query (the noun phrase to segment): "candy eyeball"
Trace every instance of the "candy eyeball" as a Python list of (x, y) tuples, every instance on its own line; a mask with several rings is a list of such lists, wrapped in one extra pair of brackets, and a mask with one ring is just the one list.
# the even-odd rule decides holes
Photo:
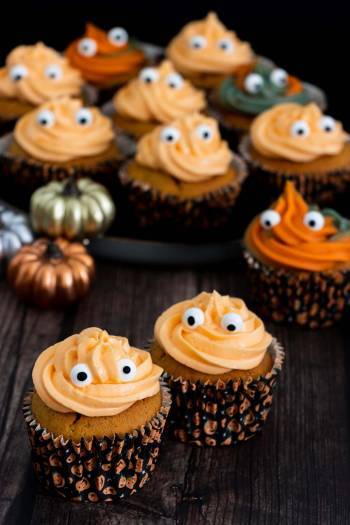
[(193, 308), (188, 308), (184, 313), (182, 317), (182, 323), (188, 328), (194, 329), (203, 324), (204, 322), (204, 315), (203, 311), (199, 308), (195, 307), (191, 307)]
[(11, 67), (9, 74), (10, 77), (13, 82), (17, 82), (28, 76), (28, 69), (23, 65), (19, 64)]
[(163, 142), (170, 143), (176, 143), (180, 138), (180, 132), (177, 128), (168, 126), (162, 129), (160, 137)]
[(189, 46), (193, 49), (197, 50), (205, 48), (207, 45), (207, 40), (204, 36), (200, 35), (194, 35), (189, 41)]
[(167, 85), (172, 89), (173, 89), (177, 90), (182, 88), (184, 83), (183, 78), (180, 74), (176, 73), (170, 73), (167, 78), (166, 81)]
[(159, 75), (158, 71), (154, 68), (150, 67), (148, 67), (141, 70), (139, 76), (140, 80), (144, 82), (146, 84), (151, 84), (157, 82), (159, 79)]
[(281, 218), (280, 214), (276, 211), (272, 209), (271, 209), (264, 211), (260, 216), (260, 225), (265, 229), (271, 229), (279, 224), (281, 220)]
[(136, 378), (137, 370), (136, 365), (133, 360), (126, 358), (124, 358), (117, 361), (118, 373), (119, 376), (121, 380), (125, 382), (130, 381), (131, 381)]
[(72, 383), (76, 386), (80, 387), (84, 387), (90, 385), (92, 382), (92, 374), (89, 367), (86, 364), (82, 363), (78, 363), (71, 369), (70, 376)]
[(323, 215), (320, 212), (316, 211), (310, 211), (305, 214), (303, 221), (304, 225), (314, 231), (318, 231), (322, 229), (324, 227), (325, 223), (325, 219)]
[(75, 117), (76, 123), (80, 125), (85, 126), (91, 125), (93, 118), (92, 112), (89, 109), (85, 108), (81, 108), (81, 109), (77, 111)]
[(297, 120), (299, 121), (294, 122), (290, 130), (291, 135), (295, 137), (300, 137), (300, 138), (308, 136), (310, 132), (310, 128), (308, 123), (306, 121), (302, 120)]
[(95, 40), (87, 37), (82, 39), (78, 42), (78, 53), (86, 57), (93, 57), (97, 52), (97, 44)]
[(333, 132), (336, 128), (336, 123), (335, 119), (330, 116), (324, 116), (320, 119), (319, 124), (320, 129), (328, 133)]
[(264, 83), (263, 77), (260, 75), (256, 73), (252, 73), (248, 75), (247, 75), (244, 81), (244, 86), (246, 91), (251, 94), (257, 94), (262, 90)]
[(61, 77), (62, 79), (62, 70), (60, 66), (56, 64), (53, 64), (46, 67), (44, 72), (46, 77), (53, 80), (59, 80)]
[(280, 68), (276, 68), (271, 72), (270, 76), (270, 80), (273, 85), (278, 88), (283, 88), (287, 86), (288, 82), (288, 74), (285, 70)]
[(229, 53), (234, 51), (234, 45), (232, 41), (228, 38), (224, 38), (218, 41), (218, 47), (223, 51)]
[(38, 112), (36, 120), (39, 125), (46, 128), (50, 128), (54, 125), (56, 120), (55, 117), (54, 113), (52, 111), (45, 109), (47, 110), (42, 110)]
[(196, 129), (196, 133), (200, 139), (201, 139), (207, 142), (211, 140), (213, 136), (213, 131), (211, 127), (205, 124), (201, 124), (203, 125), (199, 125)]
[(108, 40), (114, 45), (118, 47), (123, 46), (127, 43), (129, 38), (127, 32), (124, 28), (120, 27), (113, 27), (108, 33)]
[(224, 315), (221, 320), (221, 327), (225, 330), (230, 331), (228, 332), (241, 331), (243, 328), (243, 321), (240, 315), (232, 312)]

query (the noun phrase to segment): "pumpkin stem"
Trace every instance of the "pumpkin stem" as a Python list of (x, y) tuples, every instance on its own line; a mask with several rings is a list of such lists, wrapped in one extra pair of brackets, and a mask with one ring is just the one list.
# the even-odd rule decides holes
[(43, 255), (45, 258), (52, 259), (56, 259), (63, 258), (63, 253), (56, 243), (50, 240), (47, 242), (47, 246), (45, 251)]
[(70, 177), (69, 177), (65, 183), (63, 188), (62, 195), (67, 196), (75, 197), (79, 197), (81, 194), (76, 181), (74, 177), (72, 176)]

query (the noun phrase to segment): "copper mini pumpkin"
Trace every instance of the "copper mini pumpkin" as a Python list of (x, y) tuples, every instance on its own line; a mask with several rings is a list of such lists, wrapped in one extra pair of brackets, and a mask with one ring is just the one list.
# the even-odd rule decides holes
[(44, 308), (64, 305), (76, 301), (85, 295), (89, 290), (95, 270), (94, 261), (81, 243), (71, 243), (63, 239), (52, 241), (45, 239), (39, 239), (31, 245), (23, 247), (11, 261), (8, 267), (8, 279), (19, 297), (23, 300)]

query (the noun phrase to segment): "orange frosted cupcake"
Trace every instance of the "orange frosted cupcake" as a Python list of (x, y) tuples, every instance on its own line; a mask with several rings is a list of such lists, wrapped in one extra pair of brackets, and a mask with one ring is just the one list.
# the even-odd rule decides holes
[(316, 205), (309, 206), (291, 182), (287, 182), (284, 192), (272, 207), (253, 220), (245, 233), (244, 242), (246, 250), (245, 256), (247, 262), (255, 296), (263, 315), (275, 321), (290, 322), (313, 328), (331, 325), (342, 317), (350, 298), (350, 221), (331, 209), (319, 209)]
[(79, 334), (75, 334), (43, 351), (36, 360), (33, 371), (34, 392), (30, 392), (25, 398), (24, 413), (31, 445), (33, 466), (39, 482), (46, 491), (73, 501), (100, 502), (112, 502), (136, 492), (147, 482), (157, 460), (160, 442), (170, 405), (170, 396), (168, 390), (159, 380), (162, 369), (153, 363), (149, 353), (130, 346), (126, 338), (112, 335), (98, 328), (87, 328)]
[(284, 355), (279, 344), (265, 329), (263, 322), (254, 313), (250, 311), (242, 299), (221, 295), (215, 291), (211, 293), (204, 292), (193, 298), (173, 305), (160, 315), (155, 324), (154, 335), (151, 351), (153, 361), (164, 369), (172, 394), (174, 402), (170, 416), (170, 431), (173, 436), (181, 441), (203, 445), (232, 445), (251, 438), (262, 428), (271, 407), (273, 390), (282, 365)]
[(172, 39), (167, 48), (167, 55), (178, 71), (191, 80), (196, 86), (209, 89), (219, 85), (226, 76), (233, 73), (240, 66), (251, 63), (254, 59), (254, 53), (248, 43), (240, 41), (234, 32), (227, 29), (220, 21), (215, 13), (211, 12), (203, 20), (193, 21), (184, 26), (180, 33)]

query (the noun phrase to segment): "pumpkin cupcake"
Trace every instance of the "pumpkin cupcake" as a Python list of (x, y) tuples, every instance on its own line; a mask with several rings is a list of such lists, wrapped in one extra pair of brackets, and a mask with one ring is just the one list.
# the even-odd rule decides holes
[(75, 97), (85, 96), (89, 103), (93, 102), (93, 93), (86, 91), (81, 73), (70, 65), (67, 59), (51, 48), (40, 42), (30, 46), (18, 46), (10, 52), (6, 59), (5, 66), (0, 69), (0, 125), (3, 130), (12, 128), (18, 118), (49, 100), (62, 96)]
[(101, 502), (112, 502), (136, 492), (147, 482), (154, 468), (159, 452), (160, 442), (170, 405), (170, 397), (168, 389), (158, 381), (163, 369), (153, 363), (149, 353), (130, 346), (126, 338), (112, 335), (98, 328), (87, 328), (79, 334), (75, 334), (43, 351), (35, 362), (33, 373), (34, 392), (30, 392), (25, 398), (24, 413), (32, 451), (32, 459), (35, 473), (41, 486), (48, 492), (72, 501)]
[(258, 199), (259, 208), (268, 207), (272, 200), (278, 197), (288, 179), (295, 183), (296, 187), (308, 201), (320, 204), (333, 204), (349, 185), (350, 177), (350, 143), (341, 123), (336, 121), (331, 117), (323, 114), (316, 104), (310, 103), (305, 106), (294, 103), (286, 103), (274, 107), (264, 112), (253, 121), (249, 135), (242, 139), (239, 149), (248, 164), (250, 174), (249, 181), (254, 199)]
[(211, 12), (202, 20), (189, 22), (171, 41), (167, 49), (167, 55), (180, 73), (193, 82), (193, 84), (201, 88), (210, 89), (218, 85), (227, 75), (231, 74), (240, 66), (251, 63), (254, 59), (254, 53), (248, 43), (240, 41), (234, 32), (227, 29), (220, 21), (215, 13)]
[(202, 445), (232, 445), (251, 438), (262, 428), (271, 407), (273, 390), (282, 365), (284, 354), (280, 346), (265, 329), (263, 322), (252, 312), (248, 309), (243, 300), (227, 296), (223, 296), (214, 291), (213, 293), (203, 292), (192, 299), (178, 303), (170, 307), (157, 319), (154, 331), (154, 341), (151, 346), (151, 354), (154, 362), (164, 368), (174, 401), (170, 417), (170, 431), (173, 437), (181, 441)]
[(331, 209), (321, 209), (316, 206), (307, 204), (292, 182), (288, 181), (283, 193), (272, 207), (255, 218), (248, 227), (244, 239), (246, 251), (245, 255), (252, 281), (252, 288), (263, 315), (275, 321), (296, 323), (300, 325), (314, 328), (329, 326), (342, 317), (350, 298), (350, 221)]
[(199, 112), (206, 107), (206, 103), (204, 93), (196, 89), (176, 71), (171, 63), (166, 60), (157, 67), (148, 67), (141, 70), (138, 77), (132, 80), (118, 91), (113, 98), (112, 118), (117, 127), (132, 137), (137, 138), (151, 131), (159, 124), (167, 123), (193, 112)]
[(163, 126), (159, 126), (145, 136), (138, 142), (136, 156), (122, 167), (120, 173), (121, 182), (125, 186), (129, 207), (138, 225), (142, 227), (151, 226), (159, 226), (169, 231), (186, 231), (190, 230), (207, 231), (227, 223), (232, 214), (232, 209), (246, 175), (245, 167), (240, 158), (231, 152), (226, 142), (221, 139), (217, 122), (213, 119), (197, 113), (188, 115)]

